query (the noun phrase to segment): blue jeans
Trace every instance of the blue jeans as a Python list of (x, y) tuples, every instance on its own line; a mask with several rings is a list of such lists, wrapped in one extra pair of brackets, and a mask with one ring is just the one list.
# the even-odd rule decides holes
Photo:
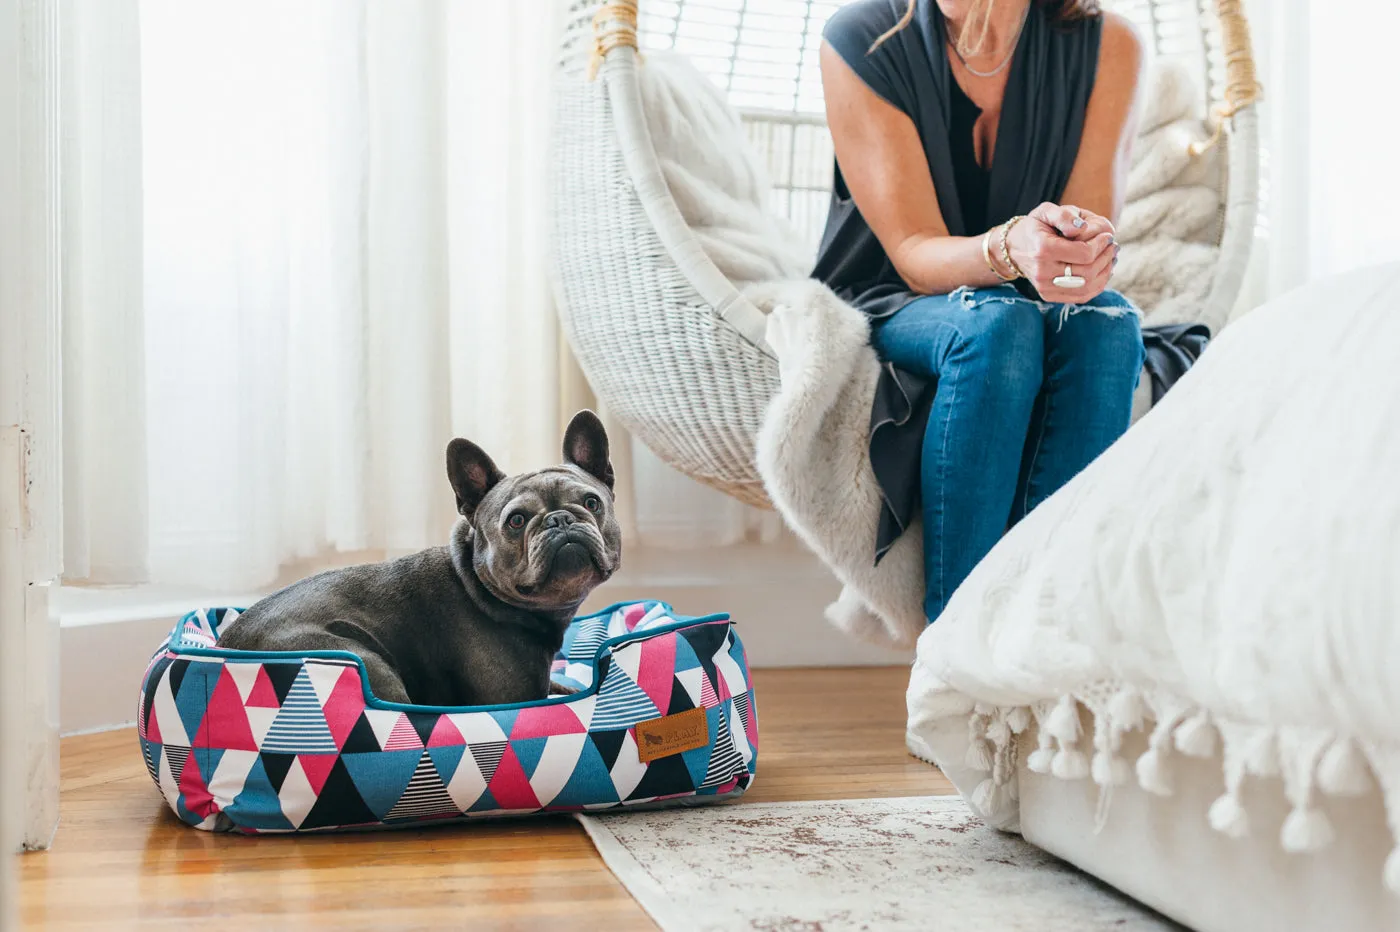
[(959, 584), (1011, 526), (1091, 462), (1127, 429), (1144, 353), (1139, 319), (1126, 298), (1109, 290), (1083, 305), (1044, 304), (1025, 299), (1010, 284), (918, 298), (872, 329), (872, 344), (881, 358), (902, 369), (938, 380), (923, 443), (920, 469), (926, 581), (925, 610), (929, 621), (936, 619)]

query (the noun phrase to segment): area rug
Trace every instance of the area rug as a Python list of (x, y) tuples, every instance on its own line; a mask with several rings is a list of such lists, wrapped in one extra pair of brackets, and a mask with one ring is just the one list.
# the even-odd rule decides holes
[(579, 817), (608, 866), (664, 932), (726, 932), (739, 929), (766, 932), (845, 932), (849, 930), (936, 930), (946, 932), (1179, 932), (1181, 928), (1020, 839), (985, 827), (957, 796), (760, 804)]

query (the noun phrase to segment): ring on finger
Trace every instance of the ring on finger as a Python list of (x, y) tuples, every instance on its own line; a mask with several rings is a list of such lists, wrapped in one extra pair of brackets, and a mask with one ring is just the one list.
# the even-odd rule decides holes
[(1081, 288), (1086, 284), (1086, 280), (1081, 276), (1074, 274), (1072, 267), (1073, 266), (1066, 264), (1063, 276), (1058, 276), (1052, 279), (1052, 284), (1057, 287), (1067, 290), (1073, 290)]

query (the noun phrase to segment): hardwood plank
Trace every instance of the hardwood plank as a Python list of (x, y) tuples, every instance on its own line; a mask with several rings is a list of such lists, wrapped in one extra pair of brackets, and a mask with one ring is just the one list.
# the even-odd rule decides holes
[[(411, 830), (317, 836), (239, 837), (198, 832), (181, 824), (168, 810), (145, 771), (133, 730), (63, 740), (61, 827), (53, 849), (21, 858), (21, 909), (25, 929), (134, 928), (227, 929), (235, 921), (272, 929), (552, 929), (654, 929), (654, 925), (604, 866), (581, 828), (570, 819), (553, 817)], [(903, 747), (907, 667), (755, 671), (760, 748), (758, 776), (751, 791), (737, 803), (944, 794), (953, 790), (939, 771), (908, 756)]]

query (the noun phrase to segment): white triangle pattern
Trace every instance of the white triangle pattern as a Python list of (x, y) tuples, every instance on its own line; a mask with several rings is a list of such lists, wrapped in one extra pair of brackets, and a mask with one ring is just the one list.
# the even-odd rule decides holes
[(340, 665), (321, 662), (309, 662), (303, 665), (309, 676), (314, 691), (320, 704), (324, 708), (336, 684), (347, 667)]
[(594, 694), (569, 701), (566, 706), (579, 720), (585, 731), (589, 730), (598, 697)]
[(425, 751), (421, 756), (414, 773), (400, 798), (385, 817), (385, 821), (403, 819), (424, 818), (458, 812), (454, 801), (445, 787), (429, 754)]
[(227, 750), (221, 757), (212, 777), (207, 782), (208, 791), (221, 810), (231, 805), (244, 788), (247, 775), (258, 758), (257, 752), (236, 750)]
[(676, 671), (675, 676), (684, 687), (694, 707), (702, 707), (702, 693), (705, 676), (703, 668), (696, 667), (686, 670)]
[(245, 711), (254, 740), (255, 746), (261, 748), (266, 737), (280, 709), (273, 707), (245, 707)]
[(159, 785), (162, 793), (171, 809), (176, 809), (179, 795), (179, 791), (176, 779), (171, 769), (170, 756), (166, 747), (161, 755), (159, 766)]
[(741, 669), (737, 663), (727, 650), (728, 641), (726, 639), (726, 646), (714, 655), (713, 660), (718, 673), (723, 679), (727, 686), (731, 697), (747, 692), (748, 686)]
[(281, 787), (278, 796), (283, 814), (294, 827), (299, 827), (315, 804), (316, 796), (302, 767), (299, 758), (294, 758)]
[(402, 713), (396, 711), (366, 708), (364, 714), (372, 730), (381, 749), (386, 745), (395, 725)]
[(637, 746), (630, 730), (624, 734), (623, 742), (610, 773), (614, 786), (618, 793), (618, 798), (624, 801), (640, 782), (647, 769), (646, 765), (639, 761)]
[(734, 747), (738, 751), (746, 765), (753, 759), (754, 753), (749, 743), (746, 731), (740, 717), (737, 713), (737, 708), (735, 701), (731, 700), (729, 712), (725, 717), (728, 724)]
[(553, 735), (547, 739), (540, 758), (529, 782), (540, 804), (547, 805), (560, 793), (572, 775), (579, 758), (584, 742), (589, 740), (586, 734)]
[(245, 705), (256, 683), (258, 674), (262, 668), (261, 663), (243, 663), (231, 662), (226, 664), (226, 669), (233, 679), (240, 695), (240, 699)]
[(446, 789), (459, 811), (464, 812), (477, 802), (486, 789), (487, 783), (474, 756), (469, 749), (465, 749), (462, 757)]
[(170, 685), (169, 667), (157, 685), (152, 711), (156, 718), (162, 744), (184, 746), (188, 747), (191, 743), (181, 720)]
[(488, 713), (481, 712), (477, 713), (452, 713), (447, 716), (468, 744), (487, 743), (508, 740), (507, 736), (495, 718)]
[(627, 645), (613, 651), (613, 660), (627, 675), (634, 682), (638, 681), (640, 665), (642, 656), (641, 643)]

